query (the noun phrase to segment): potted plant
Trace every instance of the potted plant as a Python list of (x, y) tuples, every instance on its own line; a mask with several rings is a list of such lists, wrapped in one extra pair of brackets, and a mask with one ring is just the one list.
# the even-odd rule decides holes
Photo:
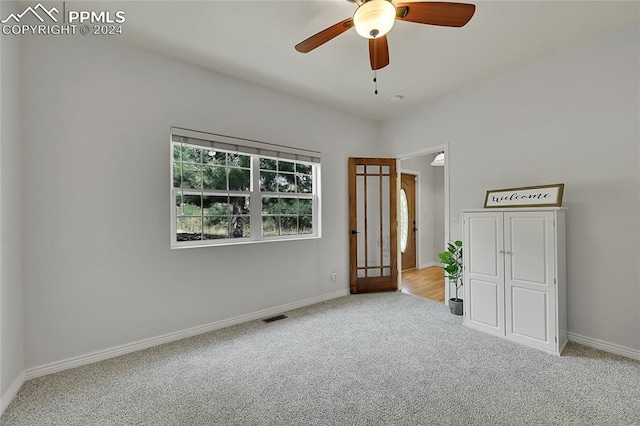
[(463, 284), (462, 278), (463, 274), (462, 242), (458, 240), (448, 244), (447, 251), (441, 252), (438, 253), (441, 263), (445, 265), (444, 269), (446, 273), (445, 277), (455, 284), (455, 298), (449, 298), (449, 307), (452, 314), (459, 315), (463, 315), (463, 300), (458, 297), (458, 290)]

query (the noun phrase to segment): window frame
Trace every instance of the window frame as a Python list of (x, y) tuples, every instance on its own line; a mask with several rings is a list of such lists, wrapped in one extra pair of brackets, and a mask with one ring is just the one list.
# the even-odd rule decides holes
[[(186, 129), (172, 127), (170, 135), (170, 169), (171, 235), (171, 249), (249, 244), (279, 241), (295, 241), (321, 238), (321, 176), (320, 153), (311, 151), (209, 133), (198, 132)], [(203, 240), (177, 241), (177, 222), (179, 217), (176, 206), (177, 198), (181, 194), (187, 195), (192, 194), (206, 196), (249, 196), (250, 236), (234, 238), (228, 236), (224, 238)], [(190, 146), (200, 149), (214, 149), (217, 151), (250, 156), (250, 191), (212, 190), (201, 188), (174, 188), (174, 148), (177, 144)], [(264, 197), (281, 198), (310, 199), (312, 208), (312, 233), (263, 236), (263, 208), (262, 201)], [(288, 192), (262, 192), (260, 186), (260, 158), (304, 164), (311, 167), (312, 189), (310, 193)], [(201, 203), (200, 218), (207, 217)], [(306, 216), (298, 213), (298, 232), (300, 228), (300, 216)], [(192, 143), (195, 139), (199, 143)], [(180, 165), (184, 165), (181, 158)]]

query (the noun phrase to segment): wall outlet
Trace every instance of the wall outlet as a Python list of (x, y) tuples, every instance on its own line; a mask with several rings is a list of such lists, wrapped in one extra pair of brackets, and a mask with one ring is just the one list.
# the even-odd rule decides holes
[(338, 277), (338, 276), (337, 272), (333, 271), (335, 272), (332, 272), (330, 276), (331, 276), (331, 280), (333, 281), (337, 281)]

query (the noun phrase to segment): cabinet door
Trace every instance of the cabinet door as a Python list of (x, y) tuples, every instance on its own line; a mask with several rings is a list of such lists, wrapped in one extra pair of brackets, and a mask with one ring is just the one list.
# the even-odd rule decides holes
[(464, 218), (464, 278), (465, 298), (464, 307), (466, 324), (470, 326), (493, 334), (504, 335), (504, 257), (502, 253), (503, 249), (503, 213), (490, 212), (484, 213), (465, 213)]
[(510, 339), (551, 351), (556, 350), (556, 319), (555, 314), (556, 296), (554, 279), (556, 266), (555, 259), (554, 217), (552, 212), (504, 213), (505, 229), (505, 297), (506, 319), (506, 336)]

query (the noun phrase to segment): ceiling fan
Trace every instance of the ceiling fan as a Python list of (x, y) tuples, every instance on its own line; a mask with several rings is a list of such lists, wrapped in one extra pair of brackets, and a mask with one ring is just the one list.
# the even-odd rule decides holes
[(455, 27), (462, 27), (470, 20), (475, 11), (475, 5), (463, 3), (437, 2), (406, 2), (395, 4), (390, 0), (347, 0), (359, 4), (352, 18), (348, 18), (319, 32), (296, 45), (295, 48), (298, 52), (307, 53), (355, 26), (357, 33), (363, 37), (369, 39), (369, 52), (371, 67), (374, 71), (389, 65), (389, 52), (386, 34), (391, 30), (396, 19), (398, 20), (438, 26)]

